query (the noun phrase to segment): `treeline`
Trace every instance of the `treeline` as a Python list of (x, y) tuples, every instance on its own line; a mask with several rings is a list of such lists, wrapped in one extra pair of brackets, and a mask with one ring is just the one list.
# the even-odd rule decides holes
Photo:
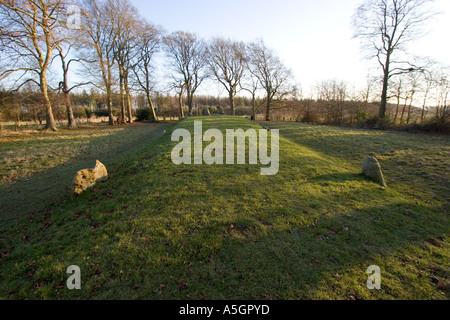
[[(404, 127), (416, 130), (441, 131), (449, 131), (448, 120), (448, 107), (444, 100), (435, 107), (427, 108), (425, 103), (420, 107), (413, 106), (414, 97), (402, 100), (401, 103), (391, 103), (387, 105), (387, 118), (383, 121), (378, 118), (379, 103), (376, 99), (378, 92), (376, 83), (372, 83), (369, 89), (356, 91), (348, 86), (343, 82), (335, 80), (322, 81), (316, 88), (316, 92), (314, 98), (305, 98), (293, 96), (273, 103), (271, 117), (272, 121), (295, 121), (313, 124), (326, 124), (346, 126), (357, 126), (382, 129), (396, 127)], [(3, 103), (2, 112), (3, 121), (14, 121), (18, 127), (24, 121), (33, 121), (42, 125), (45, 117), (41, 93), (35, 90), (25, 89), (18, 92), (0, 90), (0, 99)], [(106, 94), (93, 90), (69, 93), (72, 102), (74, 118), (82, 122), (97, 118), (107, 122), (109, 116), (108, 111)], [(231, 114), (229, 99), (225, 97), (198, 95), (195, 99), (192, 110), (193, 116)], [(234, 114), (241, 116), (251, 116), (255, 110), (255, 120), (265, 121), (265, 98), (256, 97), (255, 102), (248, 96), (236, 96)], [(180, 118), (180, 114), (178, 97), (170, 93), (156, 93), (152, 95), (153, 104), (157, 115), (161, 118), (170, 117)], [(135, 94), (130, 97), (134, 109), (133, 115), (140, 120), (148, 120), (151, 115), (148, 108), (147, 97), (143, 94)], [(57, 121), (67, 123), (67, 115), (64, 100), (53, 91), (50, 95), (53, 104), (54, 116)], [(113, 114), (121, 114), (121, 95), (115, 92), (112, 96), (112, 106)], [(433, 99), (435, 93), (443, 99), (443, 93), (435, 87), (433, 93), (429, 93), (428, 98)], [(405, 94), (414, 92), (408, 90), (404, 81)], [(183, 113), (189, 113), (188, 107), (184, 106)]]
[[(13, 92), (0, 89), (0, 100), (2, 104), (1, 112), (2, 116), (1, 121), (14, 121), (19, 128), (22, 122), (34, 122), (42, 125), (46, 117), (41, 92), (27, 88), (17, 92)], [(83, 122), (93, 118), (99, 118), (105, 121), (109, 117), (107, 105), (107, 98), (105, 93), (100, 93), (94, 90), (89, 91), (83, 90), (80, 92), (71, 92), (70, 97), (72, 108), (73, 117)], [(231, 110), (229, 104), (228, 98), (215, 96), (199, 95), (195, 99), (192, 115), (204, 115), (206, 110), (209, 115), (223, 115), (230, 114)], [(154, 107), (157, 115), (160, 117), (180, 118), (180, 113), (178, 102), (178, 97), (168, 93), (157, 93), (153, 94), (152, 98)], [(140, 118), (139, 115), (148, 115), (148, 104), (146, 96), (142, 94), (135, 94), (130, 97), (133, 107), (133, 115), (141, 120), (148, 120), (148, 117)], [(50, 98), (53, 103), (53, 112), (55, 120), (62, 122), (67, 122), (67, 117), (65, 101), (61, 99), (61, 96), (54, 92), (50, 92)], [(240, 116), (251, 115), (251, 110), (252, 98), (238, 95), (235, 99), (235, 114)], [(121, 101), (120, 94), (116, 93), (112, 95), (112, 108), (113, 114), (121, 114)], [(264, 102), (262, 98), (256, 98), (257, 104), (260, 105)], [(183, 112), (188, 113), (188, 109), (185, 105)]]
[[(156, 53), (162, 52), (170, 66), (167, 77), (171, 79), (167, 91), (177, 96), (179, 116), (192, 115), (195, 108), (195, 94), (206, 79), (215, 79), (227, 92), (230, 114), (236, 114), (236, 95), (241, 90), (246, 90), (252, 97), (252, 105), (255, 112), (257, 96), (264, 92), (266, 113), (269, 121), (271, 108), (274, 102), (290, 95), (296, 89), (292, 84), (292, 73), (281, 61), (277, 55), (260, 40), (248, 44), (219, 37), (206, 41), (195, 34), (182, 31), (168, 33), (144, 19), (136, 8), (127, 0), (93, 0), (73, 1), (65, 0), (23, 1), (8, 0), (0, 2), (2, 72), (0, 78), (14, 84), (15, 91), (33, 83), (40, 91), (47, 129), (56, 130), (53, 93), (57, 92), (58, 104), (65, 104), (69, 126), (75, 126), (71, 92), (76, 88), (88, 85), (101, 89), (105, 96), (109, 123), (133, 121), (132, 96), (143, 96), (150, 115), (150, 120), (157, 121), (154, 84), (161, 80), (154, 77)], [(73, 64), (78, 64), (85, 68), (83, 82), (74, 84)], [(61, 66), (62, 79), (53, 82), (48, 80), (51, 67), (57, 64)], [(114, 100), (119, 95), (119, 119), (115, 119)]]
[[(47, 129), (56, 130), (56, 120), (66, 119), (70, 128), (76, 126), (76, 118), (102, 117), (110, 124), (131, 123), (136, 116), (144, 120), (157, 121), (158, 117), (179, 117), (214, 114), (246, 115), (261, 120), (278, 120), (345, 125), (358, 124), (381, 127), (424, 123), (430, 119), (440, 124), (449, 123), (448, 95), (450, 86), (449, 70), (429, 61), (420, 67), (399, 68), (386, 76), (378, 78), (370, 78), (366, 85), (356, 88), (336, 79), (319, 82), (309, 97), (303, 96), (301, 89), (297, 86), (291, 70), (285, 66), (275, 52), (266, 46), (262, 40), (246, 43), (220, 37), (204, 40), (195, 34), (182, 31), (169, 33), (147, 21), (128, 0), (45, 0), (37, 2), (30, 0), (5, 0), (0, 3), (0, 35), (1, 47), (0, 78), (3, 88), (0, 92), (1, 119), (14, 121), (31, 120), (45, 124)], [(210, 86), (213, 80), (227, 97), (203, 96), (197, 94), (202, 87)], [(164, 57), (164, 78), (156, 78), (157, 54)]]

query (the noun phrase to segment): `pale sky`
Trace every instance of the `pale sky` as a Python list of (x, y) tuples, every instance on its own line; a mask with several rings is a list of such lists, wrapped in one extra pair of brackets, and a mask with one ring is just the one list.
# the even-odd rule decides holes
[[(143, 16), (153, 23), (162, 26), (169, 32), (181, 30), (196, 33), (206, 39), (217, 36), (248, 42), (262, 37), (267, 46), (275, 50), (283, 60), (292, 70), (306, 95), (318, 81), (330, 79), (346, 80), (350, 85), (364, 85), (369, 69), (369, 64), (360, 52), (358, 40), (352, 39), (351, 17), (362, 0), (229, 0), (225, 1), (211, 0), (131, 0)], [(429, 35), (411, 46), (410, 52), (422, 56), (429, 56), (446, 65), (450, 65), (450, 0), (435, 0), (435, 7), (443, 13), (428, 25)], [(375, 69), (374, 74), (380, 70)]]

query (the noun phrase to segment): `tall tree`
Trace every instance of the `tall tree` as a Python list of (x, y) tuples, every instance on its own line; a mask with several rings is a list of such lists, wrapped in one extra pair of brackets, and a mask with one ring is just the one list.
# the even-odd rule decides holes
[(393, 79), (393, 84), (391, 88), (390, 87), (391, 97), (396, 97), (396, 109), (393, 121), (395, 125), (396, 124), (398, 117), (400, 109), (400, 103), (401, 103), (404, 86), (404, 80), (401, 76), (397, 79)]
[(248, 92), (251, 96), (251, 100), (252, 118), (254, 120), (256, 120), (256, 116), (258, 111), (263, 104), (264, 100), (262, 104), (257, 102), (257, 95), (260, 88), (259, 82), (257, 78), (252, 75), (251, 73), (247, 73), (245, 77), (241, 80), (240, 85), (241, 89)]
[(97, 78), (96, 70), (100, 69), (101, 81), (106, 92), (107, 106), (110, 125), (114, 125), (114, 121), (112, 108), (114, 79), (113, 74), (115, 63), (115, 56), (114, 47), (116, 39), (118, 35), (117, 31), (115, 27), (115, 22), (118, 18), (118, 14), (114, 10), (112, 0), (83, 0), (83, 6), (82, 29), (84, 32), (83, 42), (84, 46), (84, 55), (87, 57), (95, 56), (95, 62), (92, 64), (94, 68), (90, 69), (92, 77)]
[(184, 84), (180, 82), (175, 88), (177, 90), (178, 102), (179, 110), (180, 114), (180, 118), (183, 119), (185, 118), (185, 114), (184, 111), (185, 108), (183, 100), (184, 92)]
[(165, 45), (166, 51), (170, 59), (172, 68), (175, 73), (173, 76), (175, 81), (182, 83), (184, 89), (187, 97), (187, 103), (189, 110), (189, 116), (192, 116), (194, 95), (201, 84), (208, 76), (205, 70), (207, 64), (206, 53), (206, 44), (197, 35), (181, 31), (178, 31), (164, 37), (163, 41)]
[(127, 0), (112, 0), (108, 3), (113, 12), (117, 15), (117, 19), (115, 19), (115, 28), (117, 35), (114, 42), (114, 54), (119, 71), (120, 94), (121, 100), (122, 118), (125, 119), (125, 113), (127, 116), (131, 124), (133, 121), (131, 99), (129, 80), (131, 69), (131, 62), (139, 52), (135, 50), (136, 40), (138, 36), (138, 31), (141, 25), (146, 23), (141, 19), (137, 8)]
[(358, 8), (353, 18), (354, 33), (354, 37), (360, 39), (364, 50), (368, 53), (368, 59), (376, 58), (383, 71), (383, 84), (379, 114), (379, 118), (385, 118), (388, 99), (389, 81), (393, 76), (414, 71), (417, 67), (413, 63), (409, 62), (405, 53), (406, 45), (424, 35), (424, 25), (436, 14), (427, 5), (434, 0), (366, 0)]
[(344, 118), (344, 108), (345, 100), (347, 96), (347, 84), (343, 81), (339, 81), (335, 79), (330, 80), (325, 80), (320, 82), (316, 87), (317, 94), (320, 101), (324, 103), (326, 114), (326, 121), (329, 123), (339, 124), (342, 125)]
[(82, 59), (69, 59), (71, 52), (72, 45), (68, 45), (67, 47), (59, 46), (56, 49), (58, 52), (57, 56), (60, 58), (62, 70), (62, 75), (63, 79), (59, 84), (58, 90), (63, 93), (63, 101), (66, 106), (66, 110), (69, 128), (75, 128), (76, 124), (73, 112), (72, 106), (72, 102), (70, 96), (70, 92), (74, 89), (91, 83), (89, 82), (79, 83), (72, 86), (69, 85), (69, 75), (70, 67), (73, 62), (80, 62)]
[(413, 72), (408, 75), (409, 97), (409, 104), (407, 113), (406, 124), (410, 124), (411, 121), (413, 104), (415, 100), (417, 93), (422, 90), (421, 85), (422, 85), (421, 80), (422, 73), (417, 72)]
[(153, 80), (152, 74), (153, 70), (153, 62), (155, 53), (159, 51), (161, 32), (159, 29), (147, 22), (142, 22), (139, 34), (136, 39), (134, 49), (136, 53), (132, 62), (132, 70), (135, 76), (136, 81), (140, 90), (144, 91), (151, 113), (152, 121), (156, 123), (157, 119), (156, 112), (152, 100), (151, 95), (153, 88), (152, 82)]
[(241, 42), (235, 42), (230, 40), (226, 40), (222, 38), (214, 38), (210, 43), (208, 47), (208, 63), (212, 72), (216, 78), (225, 88), (229, 97), (229, 104), (231, 109), (232, 115), (235, 115), (235, 98), (238, 92), (239, 84), (246, 70), (245, 48), (245, 44)]
[(450, 93), (450, 69), (445, 67), (440, 70), (436, 76), (435, 81), (435, 98), (437, 102), (436, 111), (436, 118), (441, 120), (449, 116), (449, 109), (448, 100)]
[(15, 83), (17, 90), (26, 83), (32, 82), (38, 85), (45, 105), (46, 115), (46, 129), (56, 131), (56, 125), (53, 114), (52, 103), (50, 99), (47, 75), (52, 61), (54, 50), (64, 42), (62, 32), (64, 28), (68, 2), (60, 0), (1, 0), (0, 5), (1, 37), (1, 45), (2, 59), (8, 58), (8, 67), (0, 75), (0, 80), (13, 75), (17, 75)]
[(288, 94), (292, 93), (294, 88), (289, 83), (292, 77), (292, 71), (285, 66), (274, 52), (266, 47), (262, 40), (249, 44), (248, 53), (248, 58), (250, 62), (251, 73), (258, 79), (261, 86), (264, 90), (266, 94), (266, 121), (270, 121), (270, 113), (273, 102), (284, 97)]
[(377, 84), (379, 79), (375, 77), (368, 75), (367, 77), (367, 81), (365, 87), (360, 90), (359, 94), (359, 98), (363, 101), (364, 105), (363, 111), (367, 113), (368, 111), (368, 106), (371, 99), (372, 93), (372, 92)]
[(434, 63), (433, 61), (429, 60), (429, 68), (425, 69), (422, 75), (423, 75), (424, 86), (425, 90), (424, 92), (422, 108), (421, 115), (421, 122), (424, 122), (425, 117), (427, 109), (427, 104), (430, 93), (431, 90), (434, 83), (434, 74), (432, 70)]

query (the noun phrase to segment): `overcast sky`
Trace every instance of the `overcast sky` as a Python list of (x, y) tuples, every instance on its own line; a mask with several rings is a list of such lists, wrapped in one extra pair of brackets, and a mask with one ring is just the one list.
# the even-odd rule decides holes
[[(369, 71), (369, 64), (362, 59), (358, 40), (352, 39), (351, 17), (362, 0), (229, 0), (225, 1), (209, 0), (131, 0), (140, 11), (150, 22), (162, 26), (169, 32), (181, 30), (196, 33), (206, 39), (216, 36), (221, 36), (235, 40), (251, 41), (257, 38), (263, 38), (266, 44), (277, 52), (287, 66), (293, 70), (305, 93), (319, 81), (334, 78), (347, 81), (351, 85), (363, 85)], [(429, 56), (446, 65), (450, 65), (450, 0), (435, 0), (435, 7), (443, 13), (428, 24), (429, 35), (411, 46), (411, 53), (423, 56)]]

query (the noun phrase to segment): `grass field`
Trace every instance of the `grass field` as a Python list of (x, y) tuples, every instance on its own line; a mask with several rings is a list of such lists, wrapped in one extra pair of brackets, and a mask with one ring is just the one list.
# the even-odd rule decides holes
[[(280, 131), (280, 172), (274, 176), (260, 176), (260, 165), (176, 166), (171, 162), (171, 132), (177, 128), (193, 129), (193, 120), (203, 120), (204, 129), (260, 128), (258, 124), (236, 117), (188, 118), (177, 124), (139, 125), (120, 129), (94, 126), (74, 131), (64, 130), (54, 133), (15, 135), (1, 138), (0, 299), (343, 299), (449, 299), (450, 291), (441, 284), (450, 281), (449, 215), (450, 211), (450, 138), (446, 136), (395, 133), (314, 126), (292, 123), (267, 123)], [(104, 162), (110, 170), (110, 179), (78, 197), (72, 197), (68, 188), (76, 170), (92, 166), (96, 158)], [(386, 190), (361, 175), (362, 162), (370, 154), (379, 159), (384, 170), (388, 186)], [(69, 291), (66, 287), (66, 268), (77, 264), (81, 269), (82, 290)], [(371, 265), (381, 266), (382, 288), (374, 291), (368, 290), (366, 269)]]

